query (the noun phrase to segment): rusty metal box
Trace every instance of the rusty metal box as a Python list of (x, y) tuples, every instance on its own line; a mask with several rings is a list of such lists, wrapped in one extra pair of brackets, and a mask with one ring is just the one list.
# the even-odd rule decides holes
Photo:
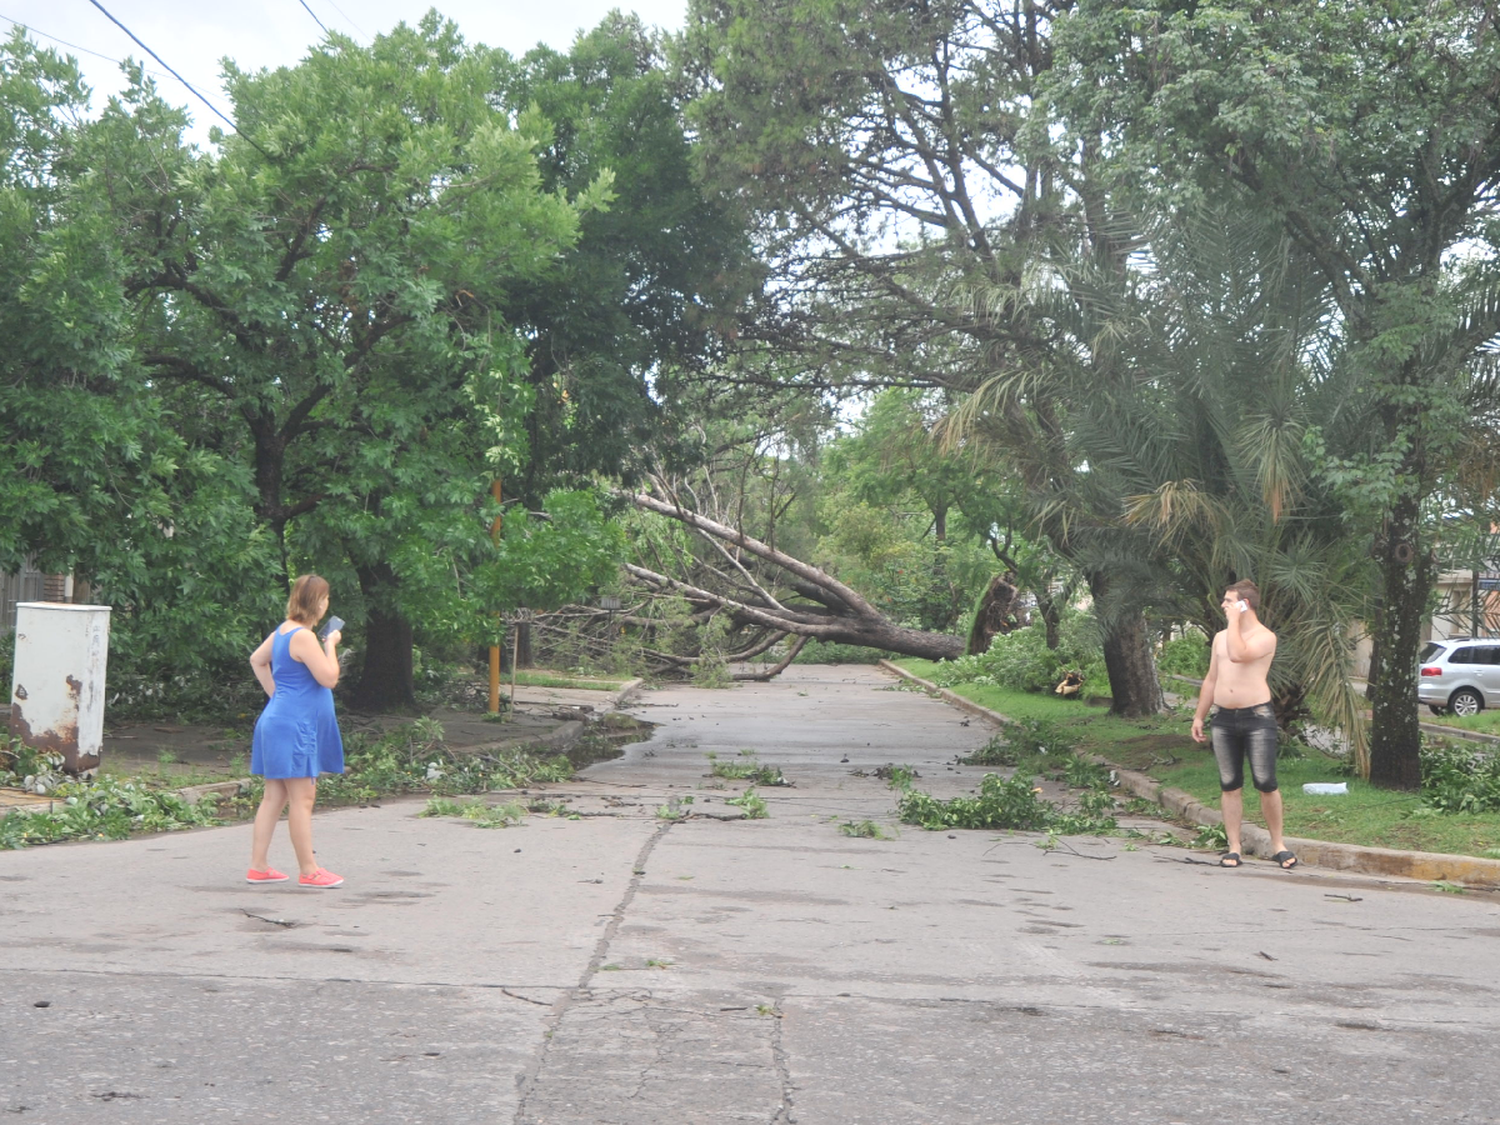
[(10, 733), (31, 747), (61, 753), (65, 770), (74, 773), (89, 773), (98, 767), (101, 758), (105, 703), (105, 682), (111, 607), (40, 602), (23, 602), (16, 605), (15, 655), (9, 721)]

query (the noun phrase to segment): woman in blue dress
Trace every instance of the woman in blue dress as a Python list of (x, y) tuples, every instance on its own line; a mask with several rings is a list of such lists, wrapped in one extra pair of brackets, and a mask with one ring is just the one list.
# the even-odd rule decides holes
[(319, 774), (344, 772), (342, 744), (331, 693), (340, 676), (336, 647), (342, 635), (334, 630), (320, 643), (312, 629), (329, 609), (329, 583), (318, 575), (297, 577), (287, 604), (287, 619), (256, 649), (249, 660), (255, 675), (270, 699), (255, 726), (250, 771), (265, 778), (264, 796), (254, 820), (251, 861), (246, 880), (252, 883), (284, 882), (288, 876), (268, 866), (268, 849), (283, 808), (287, 810), (288, 830), (299, 865), (299, 885), (320, 888), (338, 887), (344, 879), (318, 866), (312, 844), (311, 822)]

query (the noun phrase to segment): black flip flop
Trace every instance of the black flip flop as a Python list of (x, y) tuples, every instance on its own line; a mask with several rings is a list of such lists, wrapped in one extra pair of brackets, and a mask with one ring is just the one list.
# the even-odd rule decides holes
[(1228, 869), (1237, 869), (1243, 865), (1243, 861), (1239, 852), (1227, 852), (1221, 854), (1218, 866)]
[(1289, 871), (1296, 867), (1299, 861), (1293, 852), (1289, 850), (1282, 850), (1271, 857), (1273, 861), (1278, 864), (1282, 870)]

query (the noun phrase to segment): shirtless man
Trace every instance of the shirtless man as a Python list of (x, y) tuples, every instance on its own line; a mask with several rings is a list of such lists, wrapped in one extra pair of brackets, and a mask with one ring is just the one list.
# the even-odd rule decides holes
[(1214, 636), (1210, 666), (1202, 685), (1192, 725), (1192, 738), (1199, 743), (1207, 741), (1203, 727), (1211, 706), (1215, 709), (1211, 725), (1212, 747), (1218, 764), (1222, 794), (1221, 806), (1228, 847), (1219, 864), (1233, 869), (1241, 866), (1244, 766), (1247, 755), (1271, 841), (1274, 862), (1286, 871), (1298, 865), (1297, 857), (1286, 848), (1283, 836), (1283, 804), (1275, 776), (1278, 731), (1266, 677), (1276, 650), (1277, 636), (1258, 620), (1259, 590), (1253, 582), (1244, 579), (1227, 588), (1221, 603), (1227, 618), (1227, 627)]

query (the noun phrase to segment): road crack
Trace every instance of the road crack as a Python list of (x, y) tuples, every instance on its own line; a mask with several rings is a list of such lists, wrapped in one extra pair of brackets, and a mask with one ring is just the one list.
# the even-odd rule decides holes
[(514, 1122), (519, 1125), (527, 1121), (528, 1106), (535, 1092), (555, 1036), (568, 1012), (577, 1002), (591, 998), (591, 983), (607, 960), (610, 947), (617, 934), (646, 874), (648, 861), (655, 847), (675, 825), (675, 821), (663, 821), (643, 844), (632, 866), (632, 876), (619, 902), (609, 916), (610, 920), (595, 947), (593, 953), (576, 986), (562, 995), (552, 1006), (552, 1015), (548, 1018), (541, 1045), (531, 1065), (519, 1080), (519, 1098)]

